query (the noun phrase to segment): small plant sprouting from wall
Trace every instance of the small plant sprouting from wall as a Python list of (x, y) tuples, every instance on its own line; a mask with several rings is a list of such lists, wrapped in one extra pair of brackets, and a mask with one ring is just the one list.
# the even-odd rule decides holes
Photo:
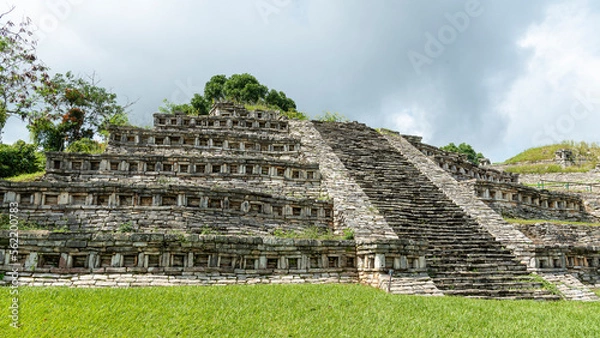
[(345, 229), (343, 235), (335, 235), (329, 228), (327, 230), (313, 226), (307, 228), (300, 231), (289, 230), (285, 230), (280, 228), (275, 229), (272, 233), (273, 237), (296, 239), (304, 239), (327, 240), (350, 240), (354, 238), (354, 231), (351, 229)]
[(556, 285), (546, 280), (540, 276), (536, 274), (532, 274), (530, 275), (535, 282), (540, 283), (542, 284), (542, 288), (548, 291), (554, 295), (561, 296), (562, 296), (562, 293), (561, 293)]
[(330, 201), (331, 199), (331, 197), (326, 193), (320, 193), (317, 199), (319, 201)]
[[(46, 228), (36, 222), (30, 221), (25, 221), (19, 218), (17, 228), (20, 230), (41, 230)], [(10, 230), (11, 226), (10, 223), (10, 219), (9, 215), (5, 214), (0, 214), (0, 230)]]
[(204, 225), (201, 229), (200, 235), (214, 235), (218, 233), (212, 228), (207, 225)]
[(343, 230), (343, 239), (348, 240), (353, 240), (354, 238), (354, 230), (349, 228), (347, 228)]
[(118, 229), (118, 232), (122, 233), (131, 232), (133, 231), (133, 226), (131, 222), (127, 222), (122, 224), (121, 224)]

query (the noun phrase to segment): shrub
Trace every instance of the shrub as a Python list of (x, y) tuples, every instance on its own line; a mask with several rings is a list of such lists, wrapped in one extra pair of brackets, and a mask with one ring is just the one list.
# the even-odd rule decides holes
[(349, 122), (349, 119), (343, 115), (339, 113), (335, 112), (324, 112), (324, 114), (316, 117), (317, 121), (328, 122)]
[(96, 154), (103, 153), (105, 149), (105, 145), (94, 140), (87, 138), (83, 138), (76, 141), (71, 144), (67, 147), (66, 152), (79, 152), (91, 154)]
[(21, 140), (20, 140), (11, 145), (0, 144), (0, 177), (9, 177), (24, 174), (32, 173), (43, 170), (45, 163), (45, 159), (36, 151), (36, 147), (32, 144), (28, 144)]

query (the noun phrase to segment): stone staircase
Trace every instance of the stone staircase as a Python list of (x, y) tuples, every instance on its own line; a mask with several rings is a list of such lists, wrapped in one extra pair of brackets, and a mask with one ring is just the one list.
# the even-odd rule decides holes
[(540, 273), (541, 277), (547, 281), (555, 285), (560, 293), (562, 294), (564, 299), (568, 300), (585, 301), (598, 301), (599, 297), (586, 286), (581, 281), (571, 274), (567, 273)]
[(454, 203), (384, 138), (375, 130), (358, 123), (330, 123), (314, 122), (315, 127), (348, 170), (353, 178), (399, 237), (427, 241), (430, 247), (426, 256), (428, 273), (437, 288), (446, 294), (482, 298), (523, 299), (558, 299), (558, 297), (543, 289), (543, 285), (531, 276), (524, 265), (479, 224)]

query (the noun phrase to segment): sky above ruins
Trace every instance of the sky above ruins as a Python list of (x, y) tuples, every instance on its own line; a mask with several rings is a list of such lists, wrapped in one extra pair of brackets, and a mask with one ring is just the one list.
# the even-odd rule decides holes
[[(438, 146), (453, 142), (467, 142), (497, 163), (526, 148), (566, 140), (600, 142), (600, 3), (576, 0), (554, 1), (355, 1), (271, 0), (173, 1), (55, 0), (49, 1), (9, 0), (0, 6), (3, 12), (12, 2), (16, 7), (13, 18), (25, 14), (38, 26), (39, 57), (56, 72), (70, 71), (83, 75), (95, 72), (102, 80), (100, 84), (117, 93), (122, 102), (138, 100), (131, 109), (130, 120), (136, 125), (151, 125), (151, 116), (165, 98), (178, 103), (189, 101), (194, 92), (202, 92), (205, 83), (213, 74), (251, 73), (267, 86), (283, 91), (296, 101), (299, 109), (314, 117), (326, 111), (338, 112), (353, 120), (410, 134), (423, 135), (425, 142)], [(5, 129), (3, 140), (8, 143), (28, 136), (23, 124), (12, 118)]]

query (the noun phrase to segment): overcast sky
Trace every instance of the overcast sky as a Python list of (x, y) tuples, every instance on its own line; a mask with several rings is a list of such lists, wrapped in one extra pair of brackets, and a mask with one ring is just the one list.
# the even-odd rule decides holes
[[(439, 146), (452, 142), (467, 142), (497, 163), (529, 147), (567, 140), (600, 142), (600, 6), (599, 2), (570, 0), (560, 1), (345, 1), (287, 0), (201, 1), (51, 0), (45, 1), (9, 0), (0, 6), (16, 5), (15, 16), (28, 15), (39, 28), (39, 57), (55, 72), (71, 71), (82, 75), (94, 72), (102, 79), (101, 85), (117, 93), (122, 103), (138, 100), (132, 108), (130, 119), (136, 125), (150, 125), (152, 114), (165, 98), (178, 103), (187, 102), (195, 92), (202, 92), (205, 82), (214, 74), (252, 73), (263, 85), (283, 91), (297, 103), (299, 109), (314, 117), (326, 111), (338, 112), (353, 120), (410, 134), (422, 135), (427, 143)], [(10, 120), (4, 132), (4, 143), (27, 137), (27, 130), (15, 120)]]

